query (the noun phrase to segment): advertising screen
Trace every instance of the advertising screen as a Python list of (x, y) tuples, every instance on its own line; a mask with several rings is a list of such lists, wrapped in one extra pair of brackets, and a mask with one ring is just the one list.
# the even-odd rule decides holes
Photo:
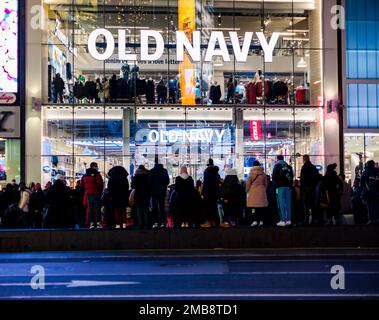
[(17, 93), (18, 89), (18, 47), (18, 0), (2, 0), (0, 3), (0, 93), (4, 92), (11, 93)]

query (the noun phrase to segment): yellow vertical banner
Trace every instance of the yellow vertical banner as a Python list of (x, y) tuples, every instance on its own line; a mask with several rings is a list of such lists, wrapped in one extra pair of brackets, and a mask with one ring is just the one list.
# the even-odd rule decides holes
[[(179, 65), (180, 83), (181, 97), (181, 101), (182, 105), (195, 105), (196, 72), (196, 64), (192, 63), (187, 53), (185, 51), (184, 56), (184, 61)], [(192, 34), (196, 29), (196, 0), (178, 0), (178, 22), (179, 24), (178, 29), (185, 32), (188, 38), (192, 43)]]

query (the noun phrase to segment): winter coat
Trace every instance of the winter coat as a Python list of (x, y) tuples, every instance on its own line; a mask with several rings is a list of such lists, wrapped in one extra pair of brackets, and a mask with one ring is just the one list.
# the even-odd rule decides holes
[(22, 191), (20, 191), (20, 199), (18, 207), (25, 212), (29, 212), (29, 203), (31, 192), (30, 190), (26, 189)]
[(109, 81), (109, 92), (110, 98), (117, 98), (118, 94), (117, 79), (114, 77), (112, 77)]
[(169, 176), (167, 171), (163, 166), (162, 164), (155, 164), (154, 168), (150, 170), (149, 175), (149, 183), (151, 187), (151, 195), (154, 197), (165, 197), (167, 193), (167, 188), (168, 186), (170, 181)]
[(156, 89), (158, 97), (161, 98), (166, 99), (167, 97), (167, 88), (164, 83), (163, 81), (160, 81), (157, 86)]
[(6, 209), (11, 205), (17, 203), (17, 192), (12, 188), (7, 186), (4, 192), (0, 194), (0, 217), (2, 217), (3, 216)]
[(350, 214), (352, 210), (352, 197), (353, 195), (352, 188), (349, 183), (348, 183), (345, 181), (343, 181), (343, 187), (340, 202), (341, 213), (344, 214)]
[(369, 190), (370, 188), (370, 176), (372, 180), (374, 178), (378, 179), (379, 175), (379, 169), (377, 168), (368, 168), (363, 171), (360, 181), (360, 186), (362, 190), (362, 194), (361, 195), (363, 200), (367, 201), (372, 201), (378, 198), (379, 194), (378, 190)]
[(186, 212), (193, 213), (194, 206), (195, 194), (194, 181), (192, 177), (187, 174), (182, 174), (177, 176), (175, 180), (175, 196), (174, 211), (176, 216), (180, 215)]
[(205, 169), (203, 177), (203, 181), (202, 194), (204, 198), (213, 199), (218, 199), (220, 195), (220, 179), (219, 172), (218, 174), (219, 169), (217, 166), (211, 165)]
[(97, 170), (90, 168), (86, 169), (86, 174), (82, 177), (81, 182), (81, 186), (84, 188), (86, 195), (95, 195), (99, 196), (102, 194), (103, 188), (103, 179), (101, 175)]
[(212, 85), (210, 89), (210, 92), (209, 97), (213, 104), (219, 104), (220, 102), (221, 96), (222, 96), (221, 92), (220, 85)]
[(306, 162), (302, 167), (301, 169), (300, 184), (302, 190), (314, 191), (319, 181), (319, 173), (316, 167), (310, 162)]
[(149, 183), (149, 171), (145, 169), (137, 169), (134, 176), (133, 175), (131, 186), (135, 191), (134, 198), (134, 203), (137, 207), (138, 206), (148, 207), (150, 203), (150, 197), (151, 187)]
[(343, 188), (343, 184), (341, 180), (337, 175), (338, 174), (334, 171), (327, 171), (325, 175), (322, 179), (322, 185), (323, 191), (327, 191), (328, 193), (329, 200), (330, 206), (336, 209), (340, 209), (340, 199), (342, 192)]
[(267, 190), (268, 182), (266, 176), (264, 172), (264, 168), (259, 166), (254, 166), (251, 170), (246, 184), (247, 200), (247, 208), (261, 208), (268, 207)]
[(108, 190), (110, 197), (112, 201), (112, 206), (115, 208), (123, 208), (128, 206), (128, 200), (129, 182), (127, 178), (129, 174), (126, 169), (121, 166), (115, 166), (109, 170), (108, 175), (109, 178), (108, 183)]
[(29, 211), (32, 213), (41, 213), (45, 205), (45, 193), (41, 190), (37, 190), (32, 193), (31, 192), (29, 203)]
[(224, 181), (221, 188), (221, 197), (224, 203), (228, 203), (235, 212), (239, 212), (243, 209), (244, 197), (244, 190), (238, 179), (237, 173), (235, 169), (231, 169), (226, 172), (226, 175)]
[(53, 186), (48, 190), (46, 194), (47, 216), (44, 221), (44, 227), (51, 228), (66, 228), (73, 227), (75, 223), (72, 207), (72, 202), (71, 191), (69, 187), (65, 186), (61, 180), (56, 180)]

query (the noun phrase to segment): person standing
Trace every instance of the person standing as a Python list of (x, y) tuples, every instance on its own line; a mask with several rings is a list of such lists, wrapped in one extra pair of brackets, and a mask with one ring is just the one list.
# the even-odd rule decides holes
[(18, 206), (24, 213), (27, 218), (27, 221), (30, 222), (29, 211), (29, 203), (30, 199), (31, 191), (27, 189), (25, 182), (20, 182), (19, 187), (19, 201)]
[(165, 227), (165, 201), (167, 194), (168, 186), (170, 182), (169, 176), (167, 170), (160, 164), (156, 161), (154, 168), (150, 170), (149, 175), (149, 184), (151, 187), (152, 209), (153, 211), (153, 222), (154, 220), (153, 228), (161, 227)]
[(126, 227), (126, 220), (124, 224), (124, 220), (126, 213), (126, 209), (128, 205), (128, 193), (129, 189), (128, 172), (124, 167), (120, 166), (114, 166), (109, 170), (108, 175), (109, 178), (108, 183), (108, 190), (111, 201), (111, 206), (113, 213), (114, 220), (112, 219), (115, 223), (117, 228)]
[(98, 170), (98, 166), (96, 162), (92, 162), (87, 170), (85, 175), (81, 178), (81, 185), (84, 190), (86, 199), (87, 212), (88, 218), (90, 225), (90, 229), (102, 227), (101, 220), (101, 205), (100, 201), (103, 190), (104, 184), (103, 179), (101, 175)]
[(29, 204), (29, 208), (31, 221), (31, 227), (34, 228), (41, 228), (42, 226), (42, 212), (45, 205), (45, 194), (43, 191), (40, 183), (36, 183), (34, 187), (30, 196)]
[(54, 93), (54, 98), (53, 103), (57, 103), (58, 102), (63, 103), (63, 93), (65, 85), (63, 79), (61, 78), (59, 73), (57, 73), (53, 81)]
[(179, 224), (183, 228), (187, 228), (193, 224), (194, 220), (192, 216), (194, 209), (195, 193), (194, 182), (193, 177), (189, 176), (188, 171), (186, 166), (182, 166), (180, 170), (180, 174), (176, 177), (175, 182), (175, 214), (178, 218)]
[(151, 192), (149, 181), (149, 172), (144, 165), (139, 165), (132, 179), (131, 187), (134, 189), (134, 204), (137, 216), (138, 225), (142, 229), (143, 227), (147, 228), (149, 224), (148, 215), (150, 200), (150, 190)]
[(222, 208), (223, 206), (224, 216), (223, 222), (220, 226), (225, 227), (235, 226), (238, 220), (239, 215), (243, 209), (243, 200), (244, 192), (238, 178), (236, 169), (228, 168), (226, 171), (224, 181), (222, 185), (221, 192)]
[(316, 211), (315, 207), (316, 203), (316, 197), (315, 199), (316, 191), (316, 187), (319, 181), (319, 173), (316, 167), (311, 163), (309, 155), (303, 155), (303, 165), (301, 169), (300, 182), (300, 191), (301, 197), (304, 213), (304, 221), (303, 223), (305, 226), (309, 225), (310, 216), (312, 218), (311, 222), (313, 225), (316, 221), (316, 216), (315, 218)]
[(278, 207), (280, 215), (280, 222), (276, 225), (282, 227), (291, 225), (292, 211), (292, 194), (293, 178), (294, 176), (292, 167), (288, 163), (284, 161), (283, 155), (277, 155), (277, 162), (274, 167), (273, 172), (273, 183), (275, 184), (276, 192)]
[(257, 226), (263, 226), (266, 219), (267, 209), (268, 205), (267, 192), (268, 181), (265, 174), (264, 169), (260, 164), (259, 161), (254, 161), (252, 170), (250, 170), (246, 185), (247, 199), (247, 208), (249, 208), (249, 212), (253, 212), (253, 221), (251, 225), (252, 227)]
[[(340, 214), (339, 216), (340, 208), (340, 200), (343, 188), (343, 184), (341, 180), (338, 176), (336, 171), (337, 165), (336, 163), (327, 165), (327, 170), (324, 177), (322, 179), (322, 202), (325, 209), (327, 213), (328, 225), (333, 225), (334, 223), (339, 226), (340, 222)], [(334, 222), (332, 221), (334, 217)]]
[(115, 74), (114, 73), (109, 81), (109, 92), (110, 102), (112, 103), (116, 103), (117, 101), (118, 94), (117, 79)]
[(367, 208), (368, 212), (368, 224), (375, 225), (379, 223), (379, 169), (375, 165), (375, 161), (371, 160), (367, 162), (365, 170), (363, 172), (361, 177), (362, 199)]
[(226, 101), (228, 104), (231, 99), (233, 104), (235, 101), (235, 94), (237, 83), (237, 81), (231, 76), (228, 81), (227, 84), (227, 101)]
[(211, 227), (216, 225), (219, 226), (220, 222), (218, 211), (218, 201), (220, 197), (220, 182), (219, 168), (214, 165), (213, 159), (209, 159), (208, 162), (207, 167), (204, 172), (203, 177), (202, 197), (204, 201), (205, 217), (205, 223), (201, 224), (201, 227)]
[(338, 175), (341, 180), (343, 185), (340, 201), (340, 212), (341, 216), (351, 214), (352, 212), (352, 201), (353, 191), (351, 186), (347, 181), (346, 183), (346, 178), (345, 174), (342, 173)]

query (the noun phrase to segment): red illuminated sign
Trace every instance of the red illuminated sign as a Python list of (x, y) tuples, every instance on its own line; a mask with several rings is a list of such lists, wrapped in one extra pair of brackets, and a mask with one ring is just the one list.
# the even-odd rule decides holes
[(255, 141), (260, 140), (260, 139), (262, 135), (261, 125), (261, 121), (259, 120), (250, 120), (250, 134), (251, 140)]

